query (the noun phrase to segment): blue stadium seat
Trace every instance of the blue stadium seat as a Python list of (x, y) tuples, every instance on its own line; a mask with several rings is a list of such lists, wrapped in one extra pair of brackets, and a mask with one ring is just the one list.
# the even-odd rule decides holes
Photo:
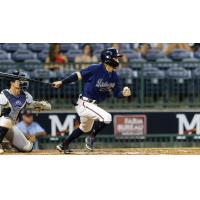
[(0, 50), (0, 60), (9, 60), (10, 58), (10, 54), (2, 50)]
[(49, 80), (50, 75), (50, 71), (49, 70), (41, 69), (37, 69), (33, 71), (31, 75), (33, 78), (38, 79), (45, 80)]
[(200, 67), (196, 68), (195, 71), (194, 69), (192, 73), (192, 77), (197, 78), (199, 79), (200, 77)]
[(48, 56), (49, 51), (47, 50), (43, 50), (45, 51), (41, 51), (40, 54), (39, 52), (37, 56), (40, 61), (45, 62), (45, 60)]
[(101, 50), (101, 52), (104, 48), (104, 44), (100, 43), (92, 43), (93, 50), (96, 51)]
[(182, 67), (178, 66), (180, 67), (174, 67), (167, 70), (166, 75), (168, 78), (173, 79), (187, 79), (191, 78), (191, 74), (190, 71), (187, 70)]
[(82, 50), (69, 50), (66, 54), (66, 55), (69, 59), (69, 61), (74, 61), (75, 57), (82, 54)]
[(99, 50), (95, 50), (93, 54), (96, 56), (97, 56), (97, 57), (100, 61), (100, 57), (102, 50), (103, 49), (97, 49)]
[(163, 79), (165, 78), (165, 74), (164, 71), (162, 71), (155, 67), (144, 67), (143, 72), (141, 70), (140, 76), (141, 75), (142, 75), (141, 73), (143, 73), (143, 76), (144, 78), (149, 79)]
[(12, 70), (16, 69), (16, 65), (14, 61), (12, 60), (0, 60), (0, 70), (1, 72), (5, 72), (10, 69), (12, 69)]
[(79, 49), (79, 45), (75, 43), (60, 43), (60, 48), (61, 52), (64, 52), (62, 53), (66, 52), (70, 50), (75, 50)]
[(27, 59), (29, 60), (25, 60), (23, 65), (23, 69), (26, 71), (33, 71), (37, 69), (42, 69), (43, 67), (43, 66), (40, 60), (36, 59)]
[(40, 52), (44, 50), (48, 50), (49, 48), (49, 44), (47, 43), (29, 43), (28, 45), (27, 43), (27, 48), (33, 52)]
[(170, 58), (160, 58), (156, 59), (156, 64), (155, 62), (154, 66), (160, 69), (164, 69), (164, 70), (169, 68), (178, 66), (178, 64), (174, 63), (173, 62)]
[(177, 61), (181, 61), (183, 59), (187, 58), (191, 58), (191, 52), (189, 52), (183, 49), (174, 49), (170, 55), (169, 56), (170, 58)]
[(161, 50), (157, 49), (149, 49), (146, 55), (146, 59), (149, 61), (154, 61), (160, 58), (165, 58), (165, 55)]
[(116, 70), (116, 72), (119, 76), (121, 80), (123, 83), (124, 84), (126, 84), (131, 85), (133, 81), (134, 80), (132, 79), (137, 77), (137, 74), (133, 72), (134, 71), (130, 68), (120, 68)]
[(12, 57), (14, 61), (18, 62), (22, 62), (28, 59), (35, 59), (36, 57), (36, 55), (30, 51), (28, 50), (17, 50), (16, 52), (12, 54)]
[(123, 49), (122, 54), (127, 56), (129, 59), (129, 60), (132, 59), (140, 59), (141, 58), (141, 54), (135, 51), (128, 49), (130, 50), (127, 49), (125, 50), (124, 51)]
[(147, 61), (145, 59), (141, 58), (135, 58), (137, 59), (133, 58), (131, 58), (129, 59), (130, 65), (130, 66), (133, 70), (133, 68), (137, 68), (140, 69)]
[(195, 68), (200, 67), (200, 63), (199, 59), (195, 58), (185, 58), (185, 60), (184, 58), (180, 64), (179, 62), (179, 66), (181, 66), (187, 69), (191, 69), (191, 70)]
[(8, 52), (14, 52), (20, 49), (24, 50), (25, 48), (26, 50), (26, 44), (18, 43), (5, 43), (3, 44), (2, 45), (2, 49)]
[(132, 48), (130, 44), (131, 43), (120, 43), (120, 48), (123, 50), (131, 50)]
[(194, 57), (198, 59), (200, 59), (200, 48), (198, 51), (194, 52)]

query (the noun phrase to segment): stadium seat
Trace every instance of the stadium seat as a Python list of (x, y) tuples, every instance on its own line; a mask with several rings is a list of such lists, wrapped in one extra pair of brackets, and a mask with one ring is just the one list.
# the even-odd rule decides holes
[(173, 61), (169, 58), (158, 58), (157, 60), (156, 58), (156, 63), (154, 63), (154, 66), (160, 69), (165, 69), (163, 70), (168, 69), (171, 67), (175, 67), (179, 65), (178, 64), (171, 62)]
[(65, 53), (66, 52), (70, 50), (75, 50), (79, 49), (79, 45), (74, 43), (60, 43), (60, 48), (61, 52)]
[(49, 70), (41, 69), (37, 69), (32, 72), (32, 77), (36, 79), (49, 80), (50, 75), (50, 71)]
[(22, 62), (28, 59), (35, 59), (36, 57), (36, 55), (30, 51), (28, 50), (17, 50), (16, 52), (12, 54), (12, 57), (14, 61), (18, 62)]
[(194, 69), (192, 73), (192, 77), (197, 78), (199, 79), (200, 77), (200, 67), (196, 68), (195, 71)]
[(141, 58), (141, 54), (135, 51), (128, 49), (130, 50), (127, 49), (125, 50), (124, 50), (121, 52), (122, 54), (127, 56), (129, 59), (129, 60), (132, 59), (140, 59)]
[(48, 56), (49, 51), (48, 50), (44, 50), (44, 51), (39, 52), (37, 56), (40, 61), (45, 62), (45, 60)]
[(174, 67), (169, 69), (168, 69), (166, 73), (166, 76), (171, 79), (187, 79), (191, 78), (191, 74), (190, 71), (187, 70), (182, 67)]
[(0, 50), (0, 60), (9, 60), (10, 58), (10, 54), (2, 50)]
[(25, 60), (23, 65), (23, 69), (26, 71), (33, 71), (37, 69), (42, 69), (43, 67), (41, 61), (37, 59), (27, 59), (29, 60)]
[(136, 70), (136, 68), (140, 69), (147, 61), (145, 59), (141, 58), (135, 58), (137, 59), (133, 58), (131, 58), (129, 59), (130, 65), (130, 66), (133, 70), (135, 68)]
[(195, 68), (200, 67), (200, 63), (199, 59), (195, 58), (185, 58), (185, 60), (184, 58), (180, 64), (179, 62), (179, 66), (181, 66), (187, 69), (191, 69), (191, 70)]
[(157, 49), (149, 49), (146, 55), (147, 56), (145, 56), (148, 61), (154, 61), (160, 58), (165, 58), (165, 55), (161, 50)]
[(48, 50), (49, 48), (49, 44), (47, 43), (29, 43), (28, 45), (27, 43), (27, 48), (33, 52), (40, 52), (44, 50)]
[(3, 50), (7, 52), (14, 52), (20, 49), (24, 50), (25, 48), (26, 50), (26, 44), (16, 43), (6, 43), (2, 44), (2, 50)]
[(104, 48), (104, 44), (100, 43), (92, 43), (93, 50), (96, 51), (101, 50), (101, 52)]
[(66, 55), (69, 59), (69, 61), (74, 61), (75, 57), (82, 54), (82, 50), (69, 50), (66, 54)]
[(191, 57), (191, 52), (189, 52), (183, 49), (174, 49), (170, 55), (169, 56), (170, 58), (176, 61), (181, 61), (183, 59), (187, 58), (191, 58), (192, 56)]
[(140, 76), (141, 75), (142, 75), (141, 73), (143, 73), (143, 76), (144, 78), (149, 79), (161, 79), (165, 78), (165, 73), (162, 71), (155, 67), (144, 67), (143, 72), (141, 70)]
[(132, 49), (130, 43), (120, 43), (120, 48), (123, 50), (131, 50)]
[(16, 69), (16, 65), (14, 61), (12, 60), (0, 60), (0, 70), (1, 72), (5, 72), (10, 69), (12, 69), (12, 70)]
[(198, 51), (194, 52), (194, 57), (198, 59), (200, 59), (200, 48)]

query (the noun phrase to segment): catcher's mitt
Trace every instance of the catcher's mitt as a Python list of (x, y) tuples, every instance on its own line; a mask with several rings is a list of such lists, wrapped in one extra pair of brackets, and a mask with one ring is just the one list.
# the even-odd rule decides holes
[(29, 108), (35, 111), (41, 112), (42, 111), (50, 111), (51, 109), (51, 104), (46, 101), (34, 101), (30, 104), (32, 105), (29, 105)]

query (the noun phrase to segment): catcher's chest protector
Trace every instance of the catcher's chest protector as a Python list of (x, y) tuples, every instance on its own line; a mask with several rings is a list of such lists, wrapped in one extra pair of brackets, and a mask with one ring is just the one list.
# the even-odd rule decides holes
[(1, 91), (3, 92), (9, 103), (10, 108), (5, 108), (2, 112), (2, 114), (3, 116), (11, 118), (15, 123), (19, 115), (21, 110), (23, 109), (26, 104), (26, 96), (24, 92), (22, 91), (18, 97), (17, 95), (17, 97), (11, 94), (6, 90)]

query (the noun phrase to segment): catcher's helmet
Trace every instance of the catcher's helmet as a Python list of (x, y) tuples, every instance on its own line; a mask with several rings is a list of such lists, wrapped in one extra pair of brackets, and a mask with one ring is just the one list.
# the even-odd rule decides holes
[[(25, 81), (26, 76), (27, 75), (19, 71), (16, 70), (11, 73), (12, 74), (16, 76), (19, 76), (19, 78), (16, 78), (10, 81), (12, 82), (16, 80), (19, 80), (20, 82), (20, 84), (19, 85), (21, 90), (27, 90), (29, 86), (29, 83), (26, 79)], [(24, 81), (23, 79), (24, 77)]]
[(118, 58), (124, 56), (120, 54), (119, 54), (118, 50), (114, 48), (110, 48), (103, 50), (101, 53), (101, 59), (102, 63), (104, 63), (114, 68), (117, 68), (119, 66), (119, 62), (113, 58)]

